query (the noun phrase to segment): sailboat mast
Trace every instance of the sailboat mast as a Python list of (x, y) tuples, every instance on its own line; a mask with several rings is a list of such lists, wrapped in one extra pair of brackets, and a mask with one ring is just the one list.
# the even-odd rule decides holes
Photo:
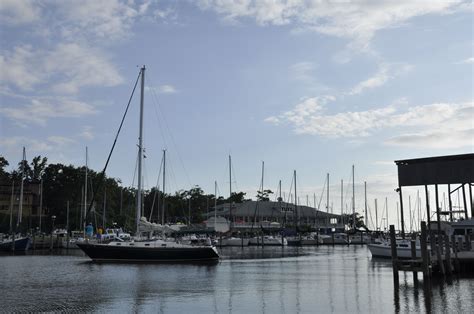
[(12, 181), (12, 190), (10, 204), (10, 214), (9, 229), (10, 233), (13, 233), (12, 222), (13, 224), (13, 219), (14, 195), (14, 181)]
[(232, 223), (233, 219), (232, 214), (232, 203), (231, 199), (232, 195), (232, 168), (231, 159), (231, 155), (228, 156), (229, 164), (229, 215), (230, 225), (232, 228)]
[(25, 147), (23, 147), (22, 164), (21, 168), (22, 172), (21, 178), (20, 193), (19, 208), (16, 227), (18, 228), (22, 220), (23, 200), (24, 185), (25, 173), (25, 168), (26, 156)]
[(343, 180), (341, 180), (341, 218), (343, 214)]
[(366, 181), (364, 181), (364, 192), (365, 204), (364, 202), (365, 206), (365, 225), (367, 228), (368, 224), (368, 220), (367, 205), (367, 188)]
[(163, 203), (161, 215), (161, 224), (164, 225), (164, 221), (165, 205), (165, 187), (166, 179), (165, 181), (166, 175), (166, 150), (163, 150), (163, 192), (162, 190), (163, 196)]
[(297, 190), (296, 175), (296, 170), (294, 170), (294, 190), (295, 198), (294, 196), (295, 204), (295, 211), (297, 218), (297, 225), (299, 228), (299, 213), (297, 209), (297, 195), (296, 188)]
[(88, 148), (86, 145), (85, 160), (85, 176), (84, 191), (84, 195), (83, 214), (83, 235), (85, 239), (85, 235), (86, 231), (85, 230), (86, 226), (86, 222), (87, 216), (86, 218), (87, 212), (87, 200), (88, 180)]
[(217, 221), (216, 222), (217, 216), (217, 181), (215, 181), (215, 193), (214, 197), (215, 195), (214, 208), (214, 231), (216, 231), (216, 227)]
[(145, 73), (145, 65), (141, 69), (141, 86), (140, 109), (139, 128), (138, 161), (138, 175), (137, 198), (136, 221), (136, 231), (138, 236), (139, 230), (139, 223), (141, 214), (142, 202), (142, 169), (143, 147), (143, 122), (144, 100), (144, 95)]
[(327, 173), (327, 205), (326, 203), (327, 214), (326, 223), (326, 227), (328, 227), (329, 223), (329, 173)]
[(352, 166), (352, 188), (353, 192), (352, 201), (353, 219), (353, 227), (355, 230), (356, 226), (356, 222), (355, 205), (355, 177), (354, 172), (355, 174), (354, 168), (355, 168), (353, 164)]

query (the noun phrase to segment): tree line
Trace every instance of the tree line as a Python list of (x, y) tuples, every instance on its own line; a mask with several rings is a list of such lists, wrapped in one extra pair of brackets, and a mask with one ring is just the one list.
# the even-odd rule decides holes
[[(0, 183), (5, 191), (13, 184), (18, 187), (23, 179), (25, 186), (32, 185), (40, 186), (42, 181), (42, 205), (43, 232), (51, 229), (51, 217), (55, 215), (55, 226), (60, 227), (65, 227), (67, 218), (67, 204), (69, 204), (69, 224), (70, 230), (80, 230), (82, 224), (81, 220), (84, 207), (85, 166), (79, 167), (57, 163), (49, 164), (46, 157), (36, 156), (29, 162), (25, 160), (19, 162), (14, 170), (7, 171), (9, 163), (4, 157), (0, 155)], [(154, 222), (161, 222), (162, 209), (164, 200), (165, 206), (164, 218), (166, 223), (201, 223), (205, 218), (205, 213), (212, 211), (215, 203), (220, 204), (229, 202), (240, 203), (246, 200), (244, 192), (234, 192), (229, 198), (219, 197), (215, 201), (215, 195), (206, 193), (197, 185), (187, 190), (181, 190), (171, 193), (163, 193), (154, 187), (143, 192), (143, 202), (144, 216)], [(129, 230), (134, 230), (136, 207), (136, 197), (137, 191), (135, 187), (123, 187), (120, 179), (106, 176), (101, 178), (100, 173), (88, 168), (88, 203), (95, 194), (92, 210), (87, 217), (87, 223), (92, 222), (94, 226), (102, 226), (105, 207), (105, 227), (110, 227), (114, 223)], [(39, 214), (23, 218), (24, 223), (19, 227), (23, 231), (35, 230), (39, 225)], [(9, 214), (4, 212), (0, 218), (0, 232), (8, 232)], [(268, 200), (269, 191), (256, 195), (261, 200)], [(36, 197), (34, 202), (37, 207), (40, 202)], [(93, 191), (99, 185), (101, 190)], [(19, 190), (15, 189), (17, 195)]]

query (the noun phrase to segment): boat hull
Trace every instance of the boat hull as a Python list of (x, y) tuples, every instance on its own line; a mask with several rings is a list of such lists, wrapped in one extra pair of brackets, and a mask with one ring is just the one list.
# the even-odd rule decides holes
[(226, 238), (221, 240), (223, 241), (218, 244), (221, 246), (239, 246), (237, 247), (244, 246), (248, 246), (249, 244), (249, 239), (247, 238)]
[(116, 246), (104, 244), (76, 243), (76, 245), (90, 257), (93, 261), (100, 262), (188, 262), (211, 261), (216, 261), (220, 258), (214, 247), (142, 247)]
[[(26, 237), (25, 238), (21, 238), (15, 239), (15, 251), (24, 251), (28, 250), (30, 243), (30, 238)], [(0, 251), (13, 251), (12, 246), (12, 241), (11, 239), (0, 243)]]
[[(373, 257), (382, 258), (391, 258), (391, 247), (387, 245), (377, 244), (368, 244), (368, 247)], [(399, 247), (397, 247), (397, 257), (401, 259), (409, 259), (412, 257), (411, 254), (411, 248)], [(418, 246), (416, 249), (416, 256), (417, 258), (421, 258), (421, 250)]]

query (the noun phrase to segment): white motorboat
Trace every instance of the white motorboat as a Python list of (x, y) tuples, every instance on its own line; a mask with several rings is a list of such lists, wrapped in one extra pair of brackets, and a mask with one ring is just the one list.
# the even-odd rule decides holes
[[(382, 240), (372, 244), (368, 244), (368, 247), (373, 257), (387, 258), (391, 258), (391, 244), (389, 240)], [(411, 250), (411, 240), (396, 239), (397, 253), (397, 258), (408, 259), (412, 257)], [(416, 257), (421, 259), (421, 249), (419, 241), (417, 239), (416, 244)]]

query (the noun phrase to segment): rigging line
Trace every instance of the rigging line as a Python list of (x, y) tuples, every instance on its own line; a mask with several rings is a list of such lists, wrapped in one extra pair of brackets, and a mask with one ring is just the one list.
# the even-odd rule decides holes
[(169, 136), (174, 147), (176, 151), (182, 167), (184, 171), (186, 177), (188, 181), (189, 186), (192, 187), (191, 181), (189, 175), (182, 159), (172, 133), (171, 133), (165, 114), (164, 116), (164, 111), (161, 107), (158, 101), (158, 98), (154, 90), (154, 88), (152, 88), (152, 94), (154, 94), (154, 97), (156, 101), (157, 106), (161, 113), (163, 118), (164, 124), (168, 131)]
[[(234, 180), (232, 183), (235, 183), (235, 191), (238, 191), (239, 190), (237, 182), (236, 175), (235, 175), (236, 173), (234, 167), (234, 163), (233, 161), (231, 165), (232, 167), (232, 173)], [(231, 179), (232, 181), (232, 178)]]
[(103, 182), (102, 182), (104, 178), (106, 170), (113, 152), (119, 135), (123, 125), (126, 116), (128, 111), (135, 91), (139, 80), (142, 74), (141, 68), (137, 77), (136, 81), (131, 94), (119, 127), (116, 134), (115, 138), (104, 167), (102, 171), (99, 175), (95, 190), (92, 195), (87, 211), (83, 218), (84, 219), (83, 223), (85, 223), (87, 218), (87, 215), (91, 210), (95, 200), (97, 192), (100, 188)]
[(159, 107), (155, 98), (157, 97), (153, 88), (151, 88), (152, 93), (152, 100), (154, 101), (154, 105), (153, 107), (155, 115), (158, 121), (158, 126), (161, 132), (160, 132), (165, 148), (165, 150), (168, 146), (165, 136), (165, 132), (163, 128), (164, 123), (161, 123), (161, 121), (160, 116), (159, 116), (157, 107)]
[(159, 189), (159, 184), (161, 176), (163, 163), (163, 156), (162, 156), (159, 170), (157, 180), (157, 182), (155, 186), (156, 187), (155, 192), (153, 198), (151, 210), (150, 216), (150, 220), (149, 220), (150, 222), (153, 214), (154, 208), (154, 207), (156, 199)]

